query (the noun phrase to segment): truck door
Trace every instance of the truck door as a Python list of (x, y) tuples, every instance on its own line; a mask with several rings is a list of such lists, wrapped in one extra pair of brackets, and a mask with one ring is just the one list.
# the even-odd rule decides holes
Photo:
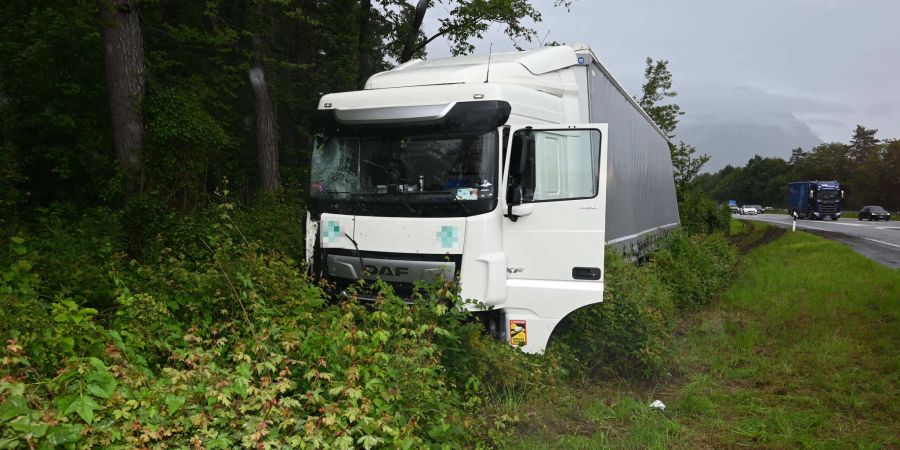
[[(536, 283), (546, 287), (569, 281), (563, 289), (578, 289), (574, 284), (581, 282), (600, 283), (602, 278), (605, 237), (605, 199), (607, 156), (607, 124), (586, 124), (582, 125), (538, 125), (515, 130), (508, 144), (504, 181), (506, 188), (504, 215), (503, 248), (507, 259), (508, 285), (512, 288), (521, 283), (525, 287)], [(586, 295), (597, 296), (596, 290), (590, 286)]]

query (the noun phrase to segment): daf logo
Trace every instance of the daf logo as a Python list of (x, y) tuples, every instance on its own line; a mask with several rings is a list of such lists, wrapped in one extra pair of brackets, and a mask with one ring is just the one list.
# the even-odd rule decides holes
[(366, 264), (364, 267), (364, 271), (366, 275), (373, 276), (403, 276), (409, 274), (409, 268), (407, 267), (375, 266), (377, 265)]

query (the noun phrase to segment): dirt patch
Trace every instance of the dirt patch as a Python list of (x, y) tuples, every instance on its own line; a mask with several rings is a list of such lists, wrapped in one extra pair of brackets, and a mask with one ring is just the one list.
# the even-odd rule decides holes
[(745, 227), (751, 227), (751, 231), (745, 231), (736, 235), (729, 236), (729, 240), (738, 250), (742, 255), (747, 253), (757, 247), (775, 240), (782, 236), (787, 230), (778, 227), (766, 226), (760, 230), (755, 228), (751, 225), (745, 223)]

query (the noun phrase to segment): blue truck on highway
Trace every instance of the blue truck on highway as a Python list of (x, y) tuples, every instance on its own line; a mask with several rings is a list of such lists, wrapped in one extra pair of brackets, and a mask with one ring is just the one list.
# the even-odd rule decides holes
[(788, 213), (798, 218), (814, 219), (819, 220), (829, 217), (833, 220), (837, 220), (841, 215), (844, 192), (839, 182), (835, 181), (801, 181), (788, 183), (787, 203)]

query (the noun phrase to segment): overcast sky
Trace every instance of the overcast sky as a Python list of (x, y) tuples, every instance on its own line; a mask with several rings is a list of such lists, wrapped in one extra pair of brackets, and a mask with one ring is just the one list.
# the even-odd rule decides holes
[[(678, 96), (676, 100), (685, 112), (684, 123), (714, 118), (723, 107), (791, 113), (807, 125), (823, 141), (848, 141), (856, 123), (878, 129), (880, 138), (900, 138), (900, 0), (575, 0), (570, 11), (552, 7), (552, 0), (532, 0), (543, 15), (543, 21), (535, 26), (542, 38), (549, 32), (546, 41), (590, 44), (601, 61), (633, 95), (641, 88), (645, 56), (669, 60)], [(496, 26), (478, 45), (478, 53), (486, 53), (491, 41), (495, 52), (513, 50), (512, 45)], [(447, 41), (439, 39), (427, 46), (430, 58), (449, 55)], [(426, 20), (426, 34), (436, 29), (436, 10)], [(525, 48), (541, 45), (524, 43)]]

